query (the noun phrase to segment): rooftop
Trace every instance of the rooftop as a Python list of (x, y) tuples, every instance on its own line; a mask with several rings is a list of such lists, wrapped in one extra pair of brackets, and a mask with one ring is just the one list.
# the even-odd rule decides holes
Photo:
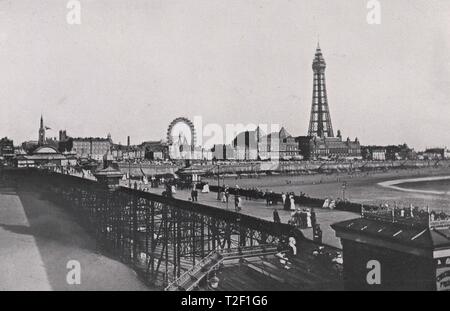
[(433, 211), (423, 210), (416, 208), (373, 208), (369, 209), (362, 207), (361, 218), (352, 219), (333, 224), (332, 227), (338, 234), (342, 233), (347, 234), (355, 234), (359, 237), (358, 240), (362, 241), (365, 237), (384, 241), (382, 245), (389, 248), (390, 243), (400, 244), (406, 247), (411, 247), (429, 250), (433, 250), (450, 247), (450, 216), (442, 212), (438, 213)]
[(363, 218), (348, 220), (341, 222), (332, 225), (332, 228), (338, 232), (351, 233), (356, 234), (361, 238), (364, 236), (384, 241), (382, 245), (385, 247), (389, 247), (389, 243), (395, 243), (411, 247), (430, 250), (450, 247), (450, 227), (436, 228), (403, 226), (398, 223), (392, 222), (385, 222), (373, 219)]
[(72, 141), (90, 141), (94, 140), (99, 141), (110, 141), (110, 139), (109, 138), (99, 137), (77, 137), (72, 139), (74, 140)]

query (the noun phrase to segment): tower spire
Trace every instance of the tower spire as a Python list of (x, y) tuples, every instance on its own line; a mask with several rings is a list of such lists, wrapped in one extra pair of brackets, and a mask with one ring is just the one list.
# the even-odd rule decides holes
[(328, 105), (325, 78), (326, 63), (324, 59), (318, 41), (318, 43), (313, 62), (312, 67), (314, 74), (313, 99), (312, 104), (310, 122), (308, 134), (309, 136), (324, 137), (334, 137)]
[(43, 117), (41, 113), (40, 124), (38, 139), (38, 145), (44, 145), (45, 141), (45, 130), (43, 121)]

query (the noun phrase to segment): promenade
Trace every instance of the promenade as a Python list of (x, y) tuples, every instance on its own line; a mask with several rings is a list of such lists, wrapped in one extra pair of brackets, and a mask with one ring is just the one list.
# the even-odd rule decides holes
[[(121, 263), (97, 252), (95, 242), (82, 227), (78, 225), (75, 219), (61, 208), (47, 201), (41, 200), (37, 194), (29, 189), (15, 189), (0, 184), (0, 263), (0, 291), (8, 290), (35, 290), (39, 291), (60, 290), (149, 290), (138, 278), (134, 271)], [(77, 260), (81, 266), (81, 284), (69, 285), (65, 279), (69, 270), (66, 266), (69, 260)]]

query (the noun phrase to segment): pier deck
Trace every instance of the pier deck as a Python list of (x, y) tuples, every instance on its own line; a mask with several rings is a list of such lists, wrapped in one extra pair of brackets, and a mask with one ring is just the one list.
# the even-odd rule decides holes
[[(53, 290), (149, 290), (140, 280), (133, 270), (120, 262), (107, 257), (97, 252), (94, 239), (86, 233), (84, 229), (77, 224), (76, 220), (63, 209), (47, 201), (42, 200), (38, 194), (28, 189), (17, 189), (0, 185), (0, 290), (36, 290), (40, 291)], [(69, 271), (66, 267), (68, 260), (78, 260), (81, 265), (81, 285), (69, 285), (65, 279)]]
[[(335, 235), (334, 231), (330, 226), (331, 224), (342, 221), (352, 219), (359, 216), (357, 214), (350, 212), (317, 208), (315, 210), (318, 224), (320, 224), (323, 232), (323, 243), (336, 248), (342, 248), (340, 241)], [(277, 209), (282, 223), (287, 223), (290, 217), (290, 211), (285, 211), (280, 204), (277, 205), (267, 206), (264, 200), (245, 200), (245, 197), (242, 202), (242, 208), (240, 212), (246, 215), (257, 217), (269, 221), (273, 220), (273, 210)], [(217, 192), (203, 193), (199, 192), (198, 199), (198, 203), (204, 204), (223, 209), (234, 210), (234, 196), (230, 195), (230, 200), (228, 205), (217, 200)], [(188, 201), (190, 197), (190, 190), (177, 190), (174, 197)], [(313, 237), (312, 229), (302, 229), (303, 235), (311, 240)], [(162, 188), (149, 188), (152, 193), (162, 194), (160, 193), (164, 190)]]

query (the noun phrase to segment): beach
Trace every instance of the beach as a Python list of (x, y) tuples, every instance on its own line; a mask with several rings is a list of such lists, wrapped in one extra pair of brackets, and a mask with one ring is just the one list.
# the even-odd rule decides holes
[[(379, 184), (392, 180), (418, 178), (444, 176), (450, 176), (450, 167), (441, 167), (435, 168), (427, 167), (429, 168), (406, 169), (366, 172), (359, 172), (351, 174), (344, 173), (305, 175), (296, 175), (298, 176), (287, 175), (261, 176), (257, 178), (240, 178), (230, 177), (220, 178), (220, 185), (224, 183), (232, 187), (238, 185), (244, 188), (256, 187), (264, 191), (267, 189), (276, 192), (293, 192), (297, 194), (302, 192), (311, 197), (320, 198), (343, 198), (356, 203), (380, 205), (381, 203), (396, 204), (399, 206), (409, 206), (410, 204), (421, 207), (428, 207), (435, 210), (445, 210), (449, 209), (450, 198), (447, 194), (441, 193), (426, 193), (419, 191), (403, 191), (386, 187)], [(217, 178), (205, 179), (212, 185), (217, 185)], [(345, 190), (343, 186), (345, 182)]]

